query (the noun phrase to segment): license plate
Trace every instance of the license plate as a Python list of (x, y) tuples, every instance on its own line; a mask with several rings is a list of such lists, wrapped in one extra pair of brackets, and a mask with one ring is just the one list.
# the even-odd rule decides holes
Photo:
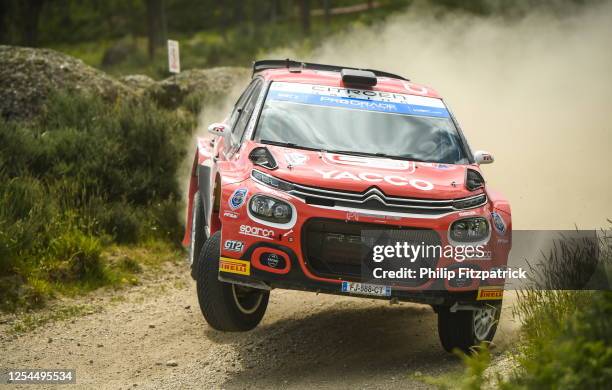
[(358, 283), (343, 281), (341, 291), (343, 292), (363, 295), (380, 296), (391, 296), (391, 287), (387, 286), (368, 284), (362, 283)]

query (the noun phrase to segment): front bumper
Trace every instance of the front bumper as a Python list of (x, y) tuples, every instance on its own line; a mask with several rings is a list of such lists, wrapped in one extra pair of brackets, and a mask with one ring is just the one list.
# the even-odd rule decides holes
[[(451, 223), (460, 218), (482, 216), (490, 220), (491, 234), (485, 247), (488, 255), (485, 259), (467, 259), (458, 264), (453, 258), (436, 257), (432, 264), (439, 269), (449, 269), (465, 267), (481, 270), (505, 267), (510, 247), (509, 231), (502, 234), (495, 230), (491, 221), (494, 205), (488, 203), (475, 209), (437, 216), (392, 218), (374, 213), (365, 213), (361, 210), (339, 210), (312, 205), (282, 192), (251, 181), (224, 189), (222, 205), (230, 204), (232, 194), (242, 185), (250, 196), (261, 193), (276, 197), (291, 203), (298, 214), (294, 225), (284, 227), (272, 226), (256, 220), (247, 212), (247, 200), (240, 208), (223, 210), (219, 213), (222, 224), (221, 256), (224, 262), (220, 269), (220, 280), (263, 288), (280, 288), (343, 295), (341, 287), (343, 281), (361, 282), (365, 281), (346, 249), (355, 243), (341, 242), (342, 237), (349, 237), (351, 232), (365, 228), (380, 228), (398, 232), (417, 232), (418, 236), (436, 240), (441, 245), (449, 244), (446, 232)], [(503, 280), (451, 280), (432, 278), (409, 284), (392, 284), (390, 297), (378, 297), (382, 299), (394, 299), (434, 305), (471, 304), (479, 299), (478, 289), (503, 286)], [(313, 242), (325, 246), (324, 241), (331, 237), (336, 240), (332, 249), (313, 255)], [(311, 227), (318, 224), (328, 226), (327, 230), (319, 228), (319, 236), (314, 236)]]

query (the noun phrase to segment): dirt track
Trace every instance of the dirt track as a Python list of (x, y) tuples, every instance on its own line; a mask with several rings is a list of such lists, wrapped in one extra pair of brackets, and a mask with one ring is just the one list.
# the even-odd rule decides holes
[[(350, 388), (372, 386), (379, 388), (427, 388), (424, 384), (413, 380), (408, 376), (415, 372), (434, 375), (461, 367), (459, 360), (440, 349), (436, 331), (436, 317), (430, 307), (410, 304), (392, 305), (382, 301), (277, 290), (272, 292), (268, 310), (261, 325), (255, 331), (240, 334), (215, 332), (208, 327), (200, 314), (195, 293), (195, 285), (182, 265), (172, 270), (161, 286), (151, 282), (123, 293), (125, 300), (110, 304), (108, 295), (100, 302), (103, 311), (70, 320), (51, 323), (15, 339), (7, 336), (8, 325), (0, 326), (0, 359), (3, 367), (19, 368), (77, 368), (77, 387), (88, 388), (181, 388), (257, 388), (271, 387), (294, 388)], [(499, 352), (512, 339), (515, 327), (506, 304), (502, 326), (495, 339)], [(173, 360), (177, 366), (167, 365)]]

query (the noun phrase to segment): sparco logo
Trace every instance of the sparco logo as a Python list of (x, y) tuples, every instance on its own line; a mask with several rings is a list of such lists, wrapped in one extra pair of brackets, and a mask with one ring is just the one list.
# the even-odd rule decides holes
[(267, 239), (271, 239), (274, 235), (274, 230), (258, 227), (254, 227), (246, 225), (241, 225), (240, 228), (240, 234), (252, 236), (259, 237)]
[(318, 173), (325, 179), (337, 180), (346, 179), (357, 181), (362, 181), (375, 183), (383, 181), (393, 185), (400, 186), (410, 185), (415, 188), (425, 191), (433, 190), (433, 184), (427, 181), (420, 179), (411, 179), (397, 175), (380, 175), (382, 174), (364, 172), (356, 174), (334, 170), (329, 171), (317, 170)]

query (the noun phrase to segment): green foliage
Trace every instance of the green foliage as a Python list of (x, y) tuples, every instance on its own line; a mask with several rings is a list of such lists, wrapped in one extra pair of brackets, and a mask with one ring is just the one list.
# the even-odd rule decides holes
[(178, 218), (181, 207), (176, 174), (184, 155), (183, 147), (195, 124), (190, 118), (160, 109), (148, 101), (120, 101), (110, 104), (95, 96), (59, 95), (50, 98), (46, 112), (34, 122), (24, 123), (0, 121), (0, 297), (0, 308), (11, 310), (21, 307), (30, 308), (40, 307), (54, 292), (74, 286), (87, 290), (122, 279), (121, 273), (132, 273), (136, 268), (132, 265), (114, 267), (107, 263), (102, 254), (104, 247), (112, 243), (134, 243), (150, 240), (164, 240), (177, 243), (180, 238), (181, 226)]
[(470, 356), (464, 355), (465, 371), (461, 376), (444, 376), (440, 378), (424, 378), (423, 381), (443, 388), (476, 389), (484, 387), (510, 389), (607, 389), (612, 381), (612, 291), (574, 290), (556, 290), (544, 289), (552, 285), (573, 285), (584, 277), (587, 271), (591, 275), (594, 268), (593, 245), (600, 248), (599, 266), (609, 266), (612, 260), (611, 251), (606, 239), (598, 241), (565, 239), (547, 255), (543, 268), (539, 269), (539, 281), (536, 288), (519, 291), (514, 313), (521, 321), (520, 341), (511, 356), (517, 366), (509, 377), (504, 378), (494, 373), (484, 375), (491, 359), (486, 347), (481, 348), (479, 353)]
[[(306, 55), (313, 46), (335, 33), (349, 29), (353, 26), (381, 22), (386, 17), (412, 3), (410, 0), (383, 0), (376, 2), (381, 6), (372, 10), (334, 15), (327, 21), (321, 12), (311, 17), (311, 31), (307, 35), (303, 33), (298, 14), (296, 4), (279, 2), (277, 11), (273, 12), (271, 2), (260, 4), (253, 1), (246, 1), (237, 6), (229, 7), (225, 4), (176, 0), (167, 3), (168, 37), (180, 41), (181, 69), (203, 68), (215, 66), (245, 66), (255, 59), (272, 51), (286, 48), (299, 55)], [(90, 65), (100, 67), (114, 75), (141, 73), (157, 78), (168, 76), (167, 61), (164, 47), (158, 48), (156, 58), (150, 59), (148, 55), (148, 44), (145, 27), (141, 26), (133, 31), (114, 29), (111, 34), (85, 32), (78, 41), (71, 39), (54, 39), (43, 44), (83, 60)], [(342, 7), (366, 3), (361, 0), (334, 0), (331, 7)], [(145, 13), (142, 9), (123, 14), (128, 8), (117, 8), (117, 18), (123, 19)], [(118, 52), (125, 53), (112, 62), (104, 63), (105, 54)], [(322, 11), (322, 3), (311, 2), (311, 9)], [(139, 20), (144, 23), (145, 17)]]
[(523, 330), (524, 341), (518, 358), (521, 368), (510, 383), (512, 387), (522, 388), (605, 389), (612, 379), (612, 291), (545, 291), (538, 294), (524, 294), (521, 300), (536, 305), (537, 309), (529, 311)]

